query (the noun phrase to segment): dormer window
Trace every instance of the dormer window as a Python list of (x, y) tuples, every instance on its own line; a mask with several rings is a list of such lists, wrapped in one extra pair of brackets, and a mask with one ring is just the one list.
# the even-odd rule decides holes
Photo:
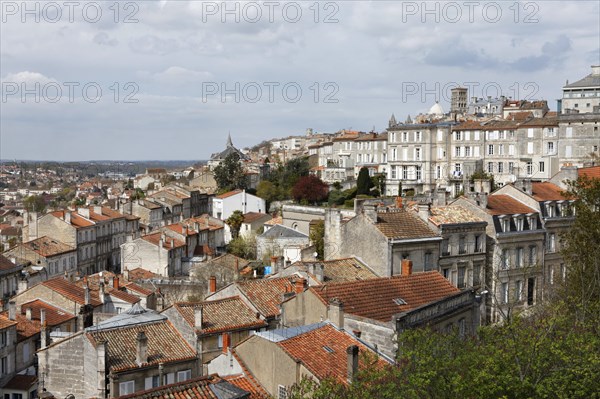
[(517, 232), (518, 231), (523, 231), (524, 223), (524, 218), (521, 216), (517, 216), (513, 218), (515, 219), (514, 220)]
[(544, 204), (546, 205), (547, 216), (550, 218), (555, 216), (554, 207), (554, 202), (550, 201), (548, 201)]
[(528, 218), (529, 230), (536, 230), (537, 228), (537, 219), (535, 215), (536, 214), (530, 214), (526, 217)]
[(510, 230), (510, 220), (508, 217), (504, 216), (500, 217), (500, 222), (502, 230), (502, 232), (509, 232)]

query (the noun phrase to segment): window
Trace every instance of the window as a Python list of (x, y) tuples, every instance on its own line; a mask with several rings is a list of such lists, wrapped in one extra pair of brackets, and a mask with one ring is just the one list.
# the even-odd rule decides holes
[(548, 252), (555, 252), (556, 246), (555, 237), (555, 233), (549, 233), (548, 236), (547, 246)]
[(482, 244), (481, 236), (477, 235), (474, 238), (474, 252), (479, 253), (477, 252), (482, 252), (481, 244)]
[(527, 145), (527, 153), (529, 154), (533, 154), (534, 150), (533, 142), (528, 142)]
[(501, 283), (501, 301), (503, 304), (507, 304), (508, 302), (508, 298), (509, 292), (508, 287), (508, 283), (504, 282), (505, 283)]
[(529, 138), (533, 138), (534, 136), (534, 132), (533, 128), (528, 128), (527, 137)]
[(4, 375), (9, 374), (9, 366), (8, 357), (5, 356), (0, 359), (0, 375)]
[(493, 173), (494, 171), (494, 166), (493, 162), (488, 162), (487, 167), (488, 174), (489, 173)]
[(514, 162), (509, 162), (508, 165), (508, 173), (510, 174), (514, 174)]
[(480, 276), (481, 272), (481, 266), (480, 264), (476, 264), (475, 266), (474, 264), (473, 277), (473, 285), (476, 286), (480, 284), (481, 278)]
[(522, 300), (523, 281), (521, 280), (517, 280), (515, 284), (515, 301), (517, 302), (521, 302)]
[(167, 384), (171, 384), (175, 383), (175, 373), (168, 373), (166, 377), (167, 377), (166, 385)]
[(488, 155), (493, 155), (494, 153), (494, 146), (490, 144), (489, 146), (488, 144)]
[(460, 157), (460, 148), (461, 147), (457, 146), (455, 148), (455, 157)]
[(397, 166), (392, 166), (391, 169), (391, 179), (396, 179), (397, 177)]
[(554, 154), (554, 142), (548, 142), (547, 145), (547, 154)]
[(503, 167), (504, 163), (503, 162), (499, 162), (498, 165), (498, 173), (503, 173)]
[(504, 155), (504, 144), (500, 144), (498, 147), (498, 154), (500, 155)]
[(149, 389), (157, 387), (161, 386), (160, 385), (159, 376), (158, 375), (154, 376), (145, 378), (145, 389)]
[(465, 275), (466, 269), (463, 265), (463, 267), (458, 267), (458, 274), (457, 287), (460, 288), (464, 288), (465, 286)]
[(407, 132), (403, 132), (402, 135), (402, 142), (408, 142), (408, 134)]
[(20, 393), (13, 393), (12, 395), (12, 399), (23, 399), (23, 395)]
[(279, 385), (278, 388), (278, 399), (287, 399), (287, 390), (285, 386)]
[(540, 161), (539, 164), (539, 172), (545, 172), (545, 165), (544, 161)]
[(135, 389), (135, 384), (133, 380), (132, 381), (128, 381), (119, 383), (119, 395), (121, 396), (134, 393)]
[(522, 247), (516, 249), (516, 259), (515, 261), (516, 267), (522, 267), (524, 258), (523, 257), (523, 253), (524, 251)]
[(507, 269), (509, 265), (509, 254), (508, 249), (503, 249), (502, 252), (501, 259), (501, 263), (502, 269)]
[(460, 236), (459, 239), (459, 254), (465, 254), (466, 252), (466, 241), (465, 236)]
[(465, 148), (465, 157), (470, 157), (471, 155), (471, 148), (472, 147), (468, 146), (466, 147)]
[(439, 165), (437, 165), (436, 168), (436, 179), (441, 179), (442, 169), (443, 168)]
[(535, 265), (537, 262), (537, 247), (535, 246), (530, 246), (529, 249), (529, 256), (528, 263), (531, 265)]
[(443, 239), (442, 242), (442, 247), (441, 252), (442, 250), (442, 256), (445, 256), (450, 255), (449, 248), (449, 240), (447, 239)]
[(420, 142), (421, 140), (421, 132), (415, 132), (415, 141)]
[(424, 255), (424, 267), (425, 271), (428, 271), (433, 270), (432, 253), (428, 252), (427, 251)]
[(516, 229), (518, 231), (523, 231), (524, 221), (522, 217), (518, 217), (514, 219), (515, 223)]
[(0, 332), (0, 348), (5, 347), (7, 344), (7, 331), (4, 331)]
[(415, 160), (421, 160), (421, 149), (419, 148), (415, 148)]
[(462, 138), (462, 132), (458, 131), (456, 131), (455, 134), (455, 140), (460, 141)]
[(219, 334), (221, 335), (218, 335), (218, 348), (223, 348), (223, 334)]
[(500, 139), (504, 139), (505, 137), (505, 132), (503, 131), (499, 131), (498, 138)]
[(464, 337), (466, 333), (466, 323), (465, 318), (461, 318), (458, 322), (458, 327), (459, 335), (460, 337)]
[(408, 167), (406, 166), (402, 166), (402, 179), (406, 180), (407, 178), (408, 180)]
[(422, 170), (421, 166), (416, 166), (415, 171), (417, 181), (422, 179)]
[(177, 382), (180, 382), (185, 381), (191, 379), (191, 370), (189, 369), (187, 370), (177, 372)]
[(535, 294), (535, 278), (531, 277), (532, 278), (528, 278), (527, 291), (527, 305), (530, 306), (534, 304)]
[(503, 233), (504, 232), (509, 232), (510, 230), (510, 220), (507, 218), (503, 218), (502, 220), (501, 218), (501, 223)]
[(533, 165), (531, 161), (528, 161), (526, 165), (526, 169), (527, 175), (532, 175), (533, 173)]
[(30, 352), (30, 344), (29, 342), (25, 342), (23, 345), (22, 349), (23, 349), (22, 353), (23, 363), (25, 363), (29, 362)]
[(514, 148), (515, 148), (513, 144), (509, 144), (508, 150), (508, 154), (509, 156), (514, 155)]

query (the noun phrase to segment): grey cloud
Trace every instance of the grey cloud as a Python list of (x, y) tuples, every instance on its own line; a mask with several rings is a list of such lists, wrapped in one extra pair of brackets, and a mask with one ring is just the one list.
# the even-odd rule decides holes
[(119, 44), (118, 40), (113, 38), (111, 39), (108, 35), (108, 34), (104, 32), (99, 32), (101, 33), (96, 34), (93, 40), (96, 44), (109, 46), (113, 47)]

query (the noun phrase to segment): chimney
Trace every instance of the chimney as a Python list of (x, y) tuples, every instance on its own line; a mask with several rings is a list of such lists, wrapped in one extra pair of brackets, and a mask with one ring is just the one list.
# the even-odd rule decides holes
[(69, 224), (71, 224), (71, 212), (69, 210), (65, 210), (64, 213), (64, 221)]
[(10, 300), (8, 309), (9, 311), (9, 319), (14, 321), (16, 318), (16, 303), (15, 301), (11, 301)]
[(363, 208), (364, 215), (374, 223), (377, 223), (377, 207), (374, 205), (364, 205)]
[(106, 299), (107, 293), (106, 295), (105, 285), (103, 281), (102, 280), (99, 284), (99, 294), (100, 300), (103, 304), (106, 303)]
[(217, 287), (216, 280), (216, 276), (210, 276), (209, 279), (209, 293), (211, 294), (216, 292)]
[(95, 205), (93, 208), (93, 212), (99, 215), (102, 215), (102, 207), (100, 206)]
[(86, 280), (84, 287), (84, 305), (89, 305), (90, 303), (90, 289), (88, 285)]
[(401, 209), (403, 208), (403, 201), (401, 196), (399, 196), (395, 198), (395, 204), (396, 208)]
[(230, 337), (229, 333), (223, 333), (222, 340), (222, 352), (225, 354), (227, 354), (229, 350), (231, 341), (231, 337)]
[(409, 259), (403, 259), (401, 262), (401, 275), (405, 276), (410, 275), (412, 274), (412, 270), (413, 266), (412, 261)]
[(278, 257), (276, 256), (272, 256), (271, 259), (271, 274), (274, 274), (278, 272)]
[(194, 222), (194, 229), (196, 232), (200, 232), (200, 227), (198, 222)]
[(320, 263), (319, 263), (314, 266), (314, 275), (315, 275), (317, 280), (319, 283), (323, 283), (324, 281), (324, 265)]
[(194, 308), (194, 325), (196, 329), (201, 330), (202, 330), (203, 326), (203, 309), (201, 306), (197, 306), (195, 307)]
[(358, 373), (359, 349), (357, 345), (352, 345), (347, 348), (347, 380), (349, 384), (353, 383), (356, 379)]
[(172, 250), (174, 247), (174, 240), (175, 239), (171, 238), (171, 242), (170, 247)]
[(159, 371), (159, 380), (158, 385), (161, 386), (165, 384), (164, 377), (164, 364), (162, 361), (159, 365), (158, 369)]
[(486, 209), (488, 204), (488, 194), (486, 193), (482, 193), (479, 197), (479, 205), (484, 209)]
[[(41, 339), (40, 345), (40, 349), (42, 349), (46, 347), (50, 342), (49, 331), (46, 324), (45, 320), (41, 323), (40, 336), (40, 341)], [(42, 312), (45, 309), (41, 309)]]
[(328, 308), (328, 318), (334, 326), (335, 326), (339, 329), (344, 329), (344, 318), (343, 303), (339, 299), (335, 298), (330, 301)]
[(303, 278), (299, 278), (295, 280), (294, 285), (294, 290), (296, 294), (299, 294), (303, 292), (305, 287), (305, 282), (307, 281)]
[(26, 309), (26, 316), (27, 320), (32, 320), (32, 309), (33, 308), (29, 307), (27, 308)]
[(143, 364), (148, 362), (148, 339), (144, 332), (140, 331), (137, 335), (136, 339), (137, 343), (136, 358), (136, 363), (140, 366)]
[(119, 277), (115, 276), (112, 279), (112, 284), (114, 289), (119, 290), (120, 288), (120, 284)]
[(46, 322), (46, 310), (44, 308), (40, 308), (40, 321), (41, 325), (44, 325)]
[(89, 208), (81, 207), (79, 208), (77, 208), (77, 213), (83, 217), (89, 219)]
[(418, 204), (418, 214), (421, 219), (427, 223), (429, 221), (429, 217), (431, 216), (430, 208), (430, 204), (426, 203), (424, 204)]
[(523, 191), (530, 195), (532, 195), (532, 183), (531, 179), (524, 179), (523, 182)]

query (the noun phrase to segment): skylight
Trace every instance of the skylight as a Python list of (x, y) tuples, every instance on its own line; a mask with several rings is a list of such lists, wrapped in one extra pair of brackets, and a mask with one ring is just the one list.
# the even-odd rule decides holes
[(323, 346), (323, 349), (329, 353), (334, 353), (334, 351), (331, 347), (327, 346)]
[(396, 298), (394, 299), (393, 300), (396, 305), (406, 305), (407, 303), (401, 298)]

